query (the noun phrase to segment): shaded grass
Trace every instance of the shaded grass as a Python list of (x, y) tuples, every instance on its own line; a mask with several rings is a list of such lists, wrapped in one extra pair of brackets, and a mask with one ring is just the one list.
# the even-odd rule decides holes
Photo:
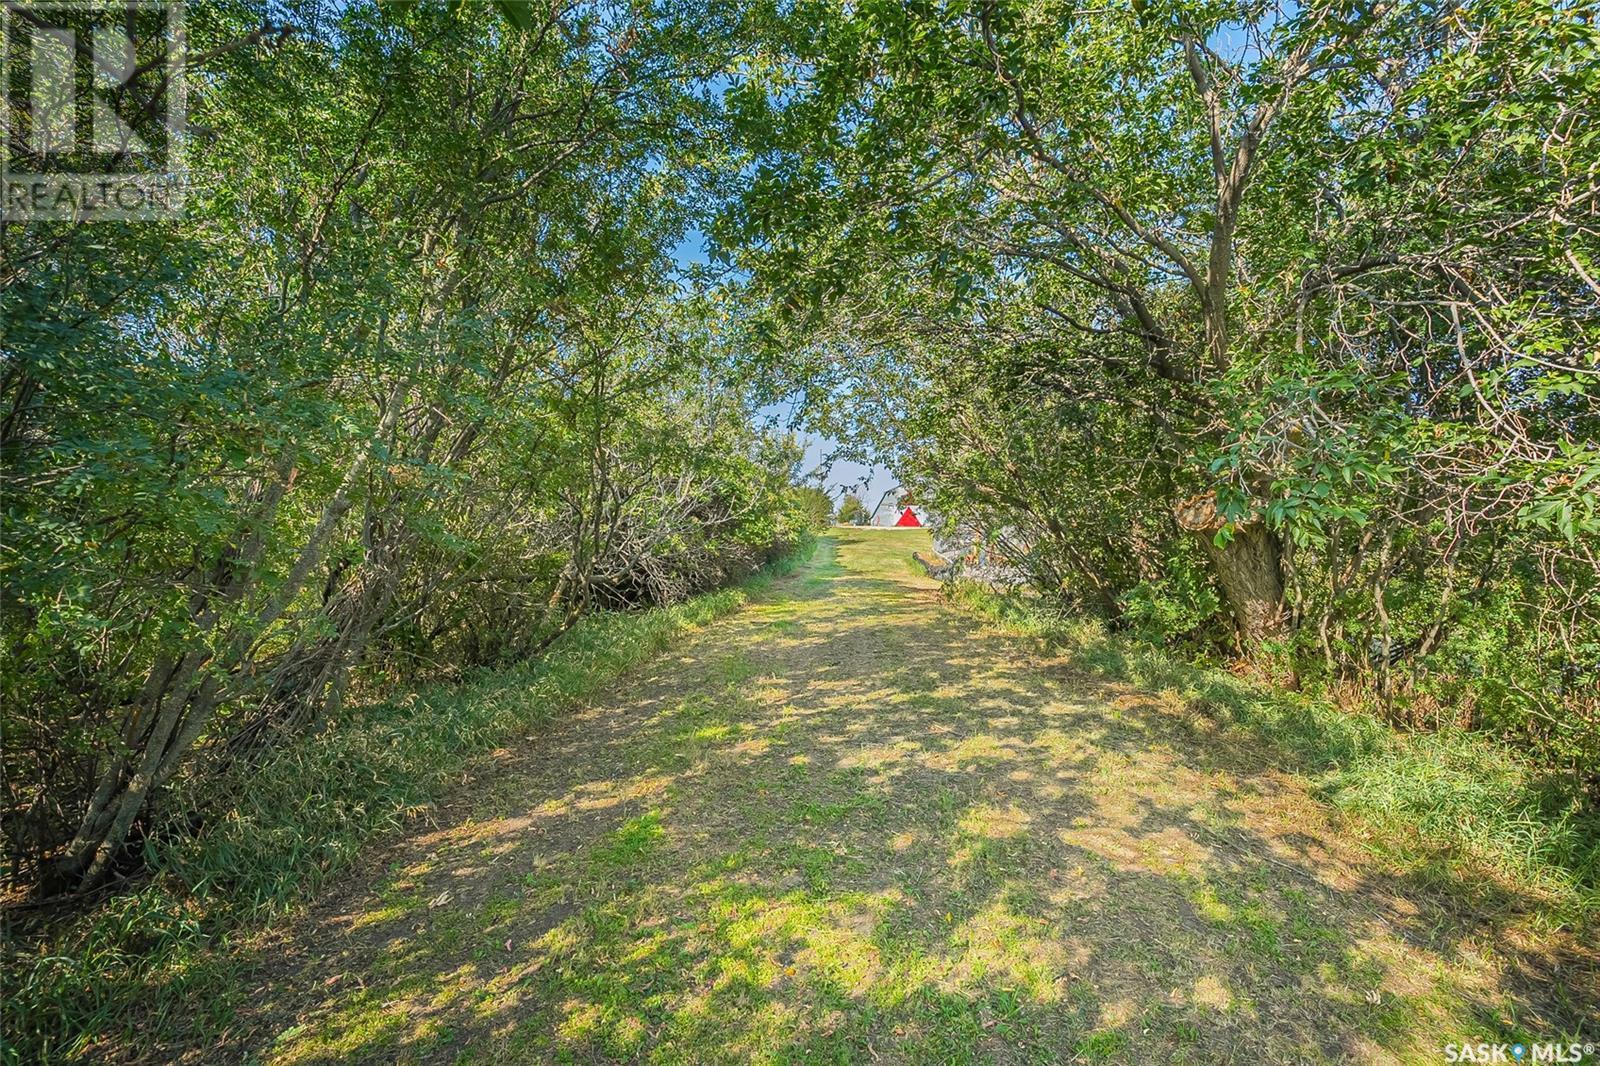
[[(153, 838), (146, 846), (144, 881), (98, 906), (21, 940), (6, 929), (0, 1063), (71, 1061), (133, 1024), (159, 1025), (163, 1016), (150, 1007), (156, 992), (175, 1014), (225, 1019), (235, 1004), (232, 946), (262, 922), (310, 896), (376, 838), (398, 832), (471, 775), (474, 765), (498, 749), (537, 743), (537, 726), (602, 689), (628, 669), (667, 648), (685, 632), (738, 610), (756, 588), (806, 562), (813, 542), (769, 565), (740, 587), (718, 590), (666, 609), (588, 615), (539, 660), (353, 710), (319, 734), (296, 740), (242, 776), (210, 783), (175, 821), (197, 820), (202, 832)], [(625, 864), (660, 831), (644, 821), (613, 842), (613, 861)]]
[(1535, 767), (1501, 744), (1456, 728), (1429, 733), (1400, 733), (1368, 714), (1346, 712), (1326, 702), (1187, 663), (1154, 646), (1109, 634), (1096, 620), (1056, 615), (1042, 606), (969, 582), (946, 586), (945, 595), (958, 606), (1004, 628), (1041, 639), (1068, 656), (1073, 667), (1178, 699), (1186, 710), (1248, 738), (1267, 741), (1286, 757), (1291, 768), (1314, 777), (1320, 795), (1368, 829), (1369, 842), (1389, 859), (1422, 878), (1455, 889), (1483, 895), (1491, 882), (1517, 886), (1505, 905), (1532, 906), (1536, 923), (1546, 929), (1592, 930), (1600, 917), (1600, 820), (1544, 781)]
[[(1455, 928), (1434, 932), (1433, 893), (1399, 899), (1387, 864), (1364, 862), (1331, 828), (1297, 776), (1273, 772), (1267, 746), (1171, 713), (1173, 702), (1051, 670), (1025, 641), (941, 610), (932, 581), (897, 576), (912, 540), (876, 532), (826, 541), (805, 573), (541, 734), (550, 758), (505, 761), (491, 795), (441, 810), (437, 825), (386, 850), (386, 873), (354, 878), (252, 947), (265, 965), (237, 974), (243, 1008), (222, 1026), (199, 1024), (184, 1045), (217, 1061), (708, 1062), (1011, 1062), (1434, 1061), (1444, 1035), (1475, 1035), (1502, 1001), (1521, 1005), (1475, 943)], [(114, 1051), (155, 1059), (167, 1048), (134, 1038)]]

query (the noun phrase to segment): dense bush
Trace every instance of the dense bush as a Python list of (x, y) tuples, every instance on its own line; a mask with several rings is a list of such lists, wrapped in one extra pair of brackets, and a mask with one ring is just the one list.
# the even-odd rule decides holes
[(615, 23), (606, 4), (567, 5), (520, 29), (469, 5), (307, 4), (274, 7), (265, 32), (254, 5), (197, 5), (189, 26), (191, 54), (208, 57), (192, 76), (195, 186), (183, 221), (169, 225), (45, 223), (1, 228), (0, 452), (4, 459), (3, 703), (5, 880), (13, 893), (89, 890), (138, 864), (164, 795), (268, 761), (283, 744), (341, 721), (341, 708), (425, 679), (524, 659), (550, 644), (590, 608), (670, 604), (744, 574), (821, 523), (814, 498), (790, 486), (799, 451), (760, 429), (714, 333), (715, 309), (684, 288), (671, 254), (691, 223), (703, 162), (661, 147), (660, 124), (699, 129), (708, 107), (684, 77), (717, 60), (665, 11)]
[[(70, 1061), (129, 1026), (151, 1027), (181, 1019), (202, 996), (213, 1006), (234, 993), (226, 944), (249, 934), (253, 923), (287, 910), (349, 864), (372, 838), (404, 827), (447, 794), (482, 755), (519, 739), (695, 626), (732, 611), (746, 601), (745, 590), (725, 588), (664, 609), (587, 614), (551, 652), (525, 664), (478, 673), (460, 683), (436, 684), (361, 708), (345, 708), (323, 733), (293, 738), (262, 754), (256, 766), (239, 766), (194, 783), (161, 809), (159, 822), (184, 831), (155, 833), (145, 844), (146, 867), (135, 888), (104, 899), (97, 907), (55, 917), (46, 935), (8, 943), (0, 1062)], [(806, 542), (771, 564), (774, 572), (804, 559)]]
[(739, 93), (755, 176), (724, 226), (741, 240), (753, 299), (748, 325), (781, 391), (801, 396), (817, 425), (890, 464), (941, 519), (1008, 540), (1014, 568), (1049, 596), (1201, 655), (1233, 654), (1275, 677), (1373, 706), (1402, 728), (1468, 727), (1529, 752), (1569, 793), (1600, 803), (1600, 203), (1593, 191), (1600, 153), (1593, 101), (1600, 98), (1600, 28), (1583, 6), (1540, 0), (1451, 4), (1131, 4), (1089, 9), (1057, 0), (881, 5), (820, 0), (773, 27), (759, 75)]

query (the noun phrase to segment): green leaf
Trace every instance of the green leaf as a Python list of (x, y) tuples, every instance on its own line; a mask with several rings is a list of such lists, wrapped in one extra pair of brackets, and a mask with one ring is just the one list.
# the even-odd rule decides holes
[(496, 0), (495, 5), (505, 19), (516, 29), (523, 32), (531, 31), (535, 26), (536, 22), (532, 3), (528, 0)]

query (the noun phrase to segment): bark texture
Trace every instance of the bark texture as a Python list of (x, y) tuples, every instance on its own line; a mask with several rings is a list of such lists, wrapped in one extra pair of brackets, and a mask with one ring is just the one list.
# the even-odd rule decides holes
[(1214, 494), (1206, 493), (1181, 501), (1174, 510), (1179, 527), (1195, 535), (1211, 562), (1236, 627), (1242, 647), (1249, 651), (1265, 640), (1284, 634), (1288, 623), (1281, 566), (1282, 547), (1277, 535), (1258, 517), (1235, 526), (1231, 539), (1219, 548), (1214, 537), (1227, 523), (1217, 511)]

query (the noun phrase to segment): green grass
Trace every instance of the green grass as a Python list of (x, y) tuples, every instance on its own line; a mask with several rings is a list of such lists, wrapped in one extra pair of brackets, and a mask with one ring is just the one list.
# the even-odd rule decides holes
[[(812, 546), (775, 561), (742, 586), (711, 592), (674, 607), (585, 617), (539, 660), (454, 685), (441, 685), (353, 711), (324, 731), (282, 749), (244, 778), (211, 783), (192, 808), (205, 817), (205, 831), (148, 845), (146, 879), (87, 913), (60, 921), (45, 934), (5, 943), (0, 1063), (69, 1061), (92, 1051), (94, 1041), (124, 1028), (137, 1010), (140, 1026), (161, 1025), (164, 1009), (175, 1020), (199, 1010), (225, 1019), (235, 994), (230, 948), (266, 920), (311, 895), (376, 838), (399, 831), (463, 781), (476, 760), (499, 748), (537, 743), (537, 727), (698, 627), (741, 608), (752, 590), (805, 562)], [(620, 834), (596, 860), (625, 866), (660, 833), (659, 825), (646, 817)], [(387, 904), (398, 913), (421, 902), (399, 892)], [(745, 674), (746, 666), (730, 660), (724, 670), (730, 681)], [(166, 1007), (152, 1006), (157, 988)]]
[(626, 869), (638, 864), (645, 859), (663, 835), (662, 818), (660, 811), (652, 811), (642, 816), (629, 820), (611, 834), (594, 849), (593, 858), (598, 865), (615, 869)]
[[(532, 745), (529, 757), (496, 761), (471, 804), (453, 801), (386, 851), (383, 868), (347, 874), (317, 907), (264, 927), (223, 910), (236, 881), (218, 882), (196, 915), (199, 929), (222, 931), (210, 952), (190, 944), (141, 978), (150, 955), (129, 954), (117, 995), (143, 997), (140, 1032), (108, 1015), (101, 1056), (155, 1059), (178, 1052), (283, 1065), (326, 1061), (591, 1062), (991, 1062), (1434, 1061), (1442, 1035), (1524, 1034), (1584, 1010), (1582, 972), (1563, 966), (1568, 1003), (1519, 988), (1511, 941), (1479, 907), (1441, 914), (1439, 898), (1361, 853), (1307, 788), (1306, 776), (1333, 788), (1391, 749), (1383, 727), (1334, 712), (1307, 725), (1282, 696), (1156, 658), (1086, 628), (1068, 644), (1057, 623), (973, 597), (1007, 625), (984, 626), (940, 606), (932, 580), (900, 573), (913, 536), (875, 531), (831, 536), (802, 571), (689, 641), (671, 628), (672, 658), (542, 730), (530, 710), (478, 750)], [(1012, 625), (1066, 647), (1067, 671)], [(507, 694), (487, 677), (468, 703)], [(1143, 678), (1139, 685), (1100, 682), (1089, 672)], [(542, 683), (536, 669), (515, 682), (522, 692)], [(468, 767), (438, 770), (448, 788)]]
[(1324, 701), (1242, 679), (1217, 669), (1191, 665), (1150, 644), (1109, 634), (1097, 620), (1057, 616), (1035, 604), (969, 582), (945, 587), (949, 598), (962, 608), (1004, 628), (1038, 638), (1069, 654), (1073, 667), (1179, 698), (1188, 710), (1251, 739), (1267, 741), (1286, 756), (1292, 768), (1317, 780), (1319, 794), (1367, 829), (1372, 846), (1419, 878), (1477, 897), (1495, 891), (1490, 881), (1516, 886), (1515, 898), (1502, 900), (1509, 907), (1531, 907), (1546, 928), (1592, 929), (1600, 918), (1600, 821), (1542, 781), (1536, 768), (1503, 745), (1458, 729), (1406, 735), (1367, 714), (1342, 710)]
[(1099, 1031), (1088, 1035), (1079, 1041), (1076, 1048), (1077, 1054), (1090, 1061), (1115, 1059), (1128, 1048), (1128, 1038), (1123, 1032), (1114, 1029)]

